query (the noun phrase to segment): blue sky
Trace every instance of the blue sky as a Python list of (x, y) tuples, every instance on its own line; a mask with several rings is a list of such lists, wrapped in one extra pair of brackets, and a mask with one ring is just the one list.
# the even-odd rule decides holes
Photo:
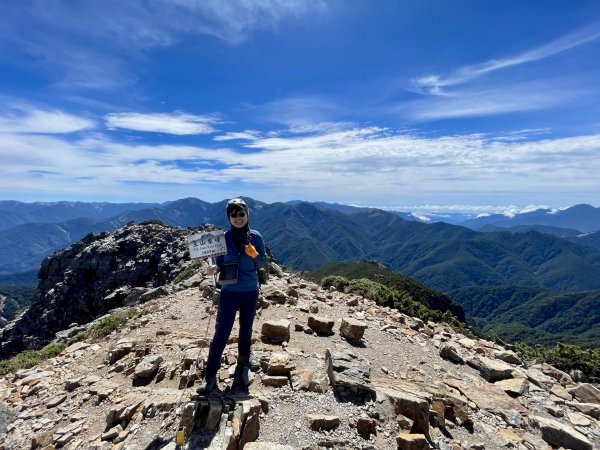
[(405, 1), (397, 0), (256, 0), (50, 1), (4, 0), (0, 20), (0, 199), (162, 202), (191, 196), (214, 202), (240, 194), (267, 202), (301, 199), (414, 210), (469, 210), (482, 212), (539, 205), (564, 208), (581, 202), (600, 206), (600, 7), (598, 1), (434, 0)]

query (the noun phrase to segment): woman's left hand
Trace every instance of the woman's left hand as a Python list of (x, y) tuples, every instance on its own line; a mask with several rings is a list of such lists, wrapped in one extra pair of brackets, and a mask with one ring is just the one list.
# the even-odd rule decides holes
[(247, 244), (245, 247), (245, 253), (252, 258), (256, 258), (259, 254), (255, 247), (251, 244)]

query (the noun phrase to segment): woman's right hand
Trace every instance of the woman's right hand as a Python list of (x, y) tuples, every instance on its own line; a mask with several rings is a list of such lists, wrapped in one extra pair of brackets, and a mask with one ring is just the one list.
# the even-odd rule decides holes
[(207, 268), (207, 274), (210, 276), (215, 275), (218, 271), (218, 269), (216, 265), (212, 265)]

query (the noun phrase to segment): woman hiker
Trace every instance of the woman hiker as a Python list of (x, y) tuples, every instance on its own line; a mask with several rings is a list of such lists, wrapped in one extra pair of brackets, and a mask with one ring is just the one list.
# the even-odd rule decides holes
[(234, 198), (228, 202), (226, 211), (231, 227), (225, 234), (227, 254), (216, 258), (216, 265), (210, 266), (207, 271), (208, 275), (219, 274), (219, 284), (221, 284), (221, 293), (215, 328), (215, 333), (211, 342), (205, 372), (204, 382), (197, 389), (200, 394), (208, 394), (218, 389), (216, 376), (219, 369), (223, 352), (232, 330), (237, 311), (239, 310), (239, 327), (238, 358), (232, 391), (243, 389), (248, 378), (248, 370), (258, 370), (258, 364), (251, 356), (251, 343), (253, 323), (256, 312), (259, 293), (258, 268), (267, 264), (264, 241), (260, 233), (249, 228), (249, 208), (241, 198)]

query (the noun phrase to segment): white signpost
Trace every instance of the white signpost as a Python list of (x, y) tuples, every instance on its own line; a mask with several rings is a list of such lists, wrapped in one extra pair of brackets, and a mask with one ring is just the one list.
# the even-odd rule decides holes
[(216, 231), (206, 232), (188, 236), (188, 243), (191, 259), (201, 258), (210, 258), (221, 255), (225, 255), (227, 253), (227, 249), (223, 230), (218, 230)]
[[(214, 231), (201, 233), (188, 236), (188, 245), (191, 259), (204, 258), (208, 258), (210, 266), (214, 265), (214, 257), (227, 254), (227, 249), (224, 232), (223, 230)], [(212, 276), (213, 286), (216, 285), (215, 275)]]

